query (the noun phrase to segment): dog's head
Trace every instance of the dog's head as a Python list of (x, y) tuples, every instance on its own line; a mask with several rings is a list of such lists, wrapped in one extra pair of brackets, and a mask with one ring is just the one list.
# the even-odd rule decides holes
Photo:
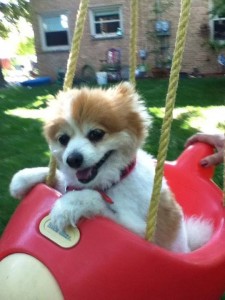
[(46, 122), (44, 128), (44, 133), (53, 154), (56, 158), (59, 164), (60, 168), (72, 182), (81, 187), (102, 188), (107, 188), (114, 182), (119, 181), (121, 171), (134, 159), (138, 148), (142, 145), (146, 137), (149, 121), (149, 116), (140, 97), (129, 83), (122, 83), (114, 87), (107, 89), (95, 88), (91, 89), (87, 88), (75, 89), (65, 92), (60, 92), (56, 100), (50, 104), (49, 118)]

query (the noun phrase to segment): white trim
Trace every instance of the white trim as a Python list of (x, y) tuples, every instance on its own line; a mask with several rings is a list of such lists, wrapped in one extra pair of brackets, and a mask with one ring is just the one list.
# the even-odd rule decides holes
[[(217, 41), (219, 43), (224, 44), (225, 40), (225, 36), (224, 39), (215, 39), (214, 36), (214, 28), (215, 24), (214, 26), (215, 21), (221, 21), (219, 20), (225, 21), (225, 17), (219, 18), (221, 17), (215, 16), (212, 18), (211, 16), (209, 20), (210, 34), (210, 40), (213, 41)], [(212, 11), (213, 7), (213, 3), (212, 0), (209, 0), (209, 11)]]
[(224, 38), (221, 38), (217, 39), (219, 38), (214, 38), (214, 34), (215, 30), (214, 29), (215, 25), (215, 21), (221, 21), (225, 22), (225, 18), (222, 18), (216, 17), (212, 19), (212, 26), (211, 39), (217, 41), (219, 43), (223, 44), (225, 41), (225, 36), (224, 34)]
[(49, 17), (50, 18), (55, 16), (66, 15), (68, 18), (68, 12), (62, 11), (58, 12), (51, 12), (38, 15), (38, 19), (40, 36), (42, 50), (47, 52), (56, 51), (60, 51), (69, 50), (70, 48), (70, 42), (69, 25), (68, 28), (64, 30), (67, 32), (68, 41), (68, 45), (56, 46), (48, 46), (46, 43), (45, 32), (43, 26), (43, 18)]
[(97, 39), (107, 38), (111, 38), (120, 37), (116, 34), (118, 33), (110, 33), (100, 34), (96, 34), (95, 28), (95, 24), (100, 23), (95, 21), (95, 15), (99, 13), (99, 14), (104, 13), (104, 15), (107, 14), (111, 14), (114, 12), (119, 14), (119, 19), (117, 20), (118, 19), (107, 21), (102, 20), (101, 24), (106, 23), (106, 24), (110, 22), (117, 21), (119, 21), (120, 25), (121, 32), (123, 33), (123, 29), (122, 6), (120, 5), (109, 5), (107, 6), (95, 6), (90, 8), (89, 11), (89, 19), (91, 36)]

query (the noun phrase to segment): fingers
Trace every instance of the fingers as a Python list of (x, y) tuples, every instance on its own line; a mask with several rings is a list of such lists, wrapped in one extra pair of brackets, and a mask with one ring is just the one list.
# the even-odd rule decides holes
[(199, 134), (195, 134), (197, 135), (194, 135), (187, 139), (184, 146), (186, 147), (184, 148), (186, 148), (195, 143), (199, 141)]
[(215, 147), (218, 140), (221, 139), (220, 135), (214, 135), (199, 133), (196, 134), (192, 136), (187, 140), (185, 144), (185, 148), (197, 142), (202, 142), (207, 143)]
[(208, 156), (204, 158), (200, 161), (201, 166), (205, 167), (209, 167), (215, 165), (217, 165), (223, 162), (223, 151), (219, 151), (221, 152), (218, 152), (212, 155)]
[(207, 134), (199, 133), (192, 136), (188, 139), (187, 140), (185, 144), (185, 148), (197, 142), (202, 142), (207, 143), (213, 146), (217, 151), (215, 154), (206, 157), (201, 160), (200, 163), (203, 167), (208, 167), (213, 165), (217, 165), (223, 162), (223, 156), (225, 139), (223, 134)]

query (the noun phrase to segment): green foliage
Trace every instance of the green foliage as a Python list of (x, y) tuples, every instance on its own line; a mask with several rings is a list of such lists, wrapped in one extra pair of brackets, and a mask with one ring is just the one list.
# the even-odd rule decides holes
[(225, 1), (223, 0), (213, 0), (213, 8), (210, 12), (210, 14), (213, 16), (211, 17), (217, 16), (221, 17), (225, 17)]
[(27, 37), (25, 41), (20, 42), (18, 46), (17, 53), (19, 55), (31, 55), (35, 54), (34, 39), (33, 37)]
[(225, 41), (223, 41), (211, 40), (210, 42), (209, 40), (209, 45), (214, 51), (218, 53), (223, 49), (225, 48)]
[(170, 8), (173, 4), (173, 0), (155, 0), (154, 4), (153, 5), (153, 9), (154, 13), (158, 16), (165, 12), (166, 12), (166, 10)]
[(0, 1), (0, 11), (2, 15), (0, 18), (0, 37), (5, 38), (6, 38), (8, 34), (10, 31), (10, 26), (16, 26), (20, 18), (25, 18), (29, 23), (30, 21), (30, 15), (29, 11), (30, 7), (30, 3), (26, 0), (17, 0), (16, 2), (12, 0), (10, 0), (6, 3)]
[(154, 56), (154, 67), (156, 67), (165, 70), (171, 67), (171, 62), (172, 60), (169, 48), (169, 35), (166, 36), (158, 34), (155, 27), (156, 26), (156, 22), (162, 20), (166, 20), (165, 16), (167, 11), (174, 5), (174, 1), (172, 0), (155, 0), (153, 4), (151, 2), (150, 7), (151, 7), (150, 12), (147, 31), (146, 32), (147, 37), (149, 41), (149, 52), (153, 54)]
[(0, 20), (0, 37), (4, 39), (6, 39), (7, 38), (10, 31), (8, 27), (4, 25), (1, 21), (1, 18)]
[[(30, 11), (29, 13), (30, 5), (29, 0), (8, 0), (7, 2), (3, 2), (0, 0), (0, 38), (6, 39), (8, 36), (12, 28), (17, 26), (18, 23), (21, 18), (23, 18), (30, 22)], [(5, 80), (3, 75), (1, 63), (0, 66), (0, 88), (5, 86)]]

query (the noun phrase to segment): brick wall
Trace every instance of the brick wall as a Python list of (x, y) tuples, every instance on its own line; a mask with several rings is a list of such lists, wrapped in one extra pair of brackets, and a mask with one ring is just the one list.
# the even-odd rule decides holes
[[(208, 0), (194, 0), (192, 4), (191, 15), (182, 67), (182, 72), (192, 72), (193, 68), (198, 68), (201, 73), (210, 73), (219, 72), (220, 68), (217, 62), (215, 53), (207, 46), (207, 39), (201, 36), (200, 31), (201, 24), (208, 24), (209, 18), (207, 14), (208, 10)], [(47, 0), (31, 0), (33, 17), (32, 17), (35, 36), (36, 48), (38, 60), (38, 65), (41, 75), (49, 75), (55, 78), (58, 71), (66, 68), (69, 51), (44, 52), (41, 47), (38, 19), (38, 14), (49, 12), (57, 12), (63, 10), (69, 12), (69, 20), (70, 34), (72, 37), (77, 10), (79, 5), (79, 1), (63, 0), (57, 0), (53, 1)], [(129, 41), (130, 19), (130, 0), (114, 0), (113, 4), (118, 4), (123, 6), (123, 14), (124, 36), (120, 39), (114, 39), (96, 40), (92, 38), (90, 32), (89, 16), (88, 14), (81, 43), (81, 47), (78, 62), (78, 69), (87, 64), (92, 66), (97, 72), (101, 66), (100, 60), (105, 58), (107, 49), (114, 47), (121, 49), (122, 59), (122, 64), (129, 65)], [(153, 9), (152, 5), (153, 1), (145, 0), (141, 0), (140, 5), (138, 35), (138, 42), (137, 49), (146, 49), (152, 51), (153, 41), (148, 39), (146, 33), (152, 25), (149, 19), (154, 18)], [(170, 48), (169, 51), (172, 55), (175, 41), (175, 37), (179, 15), (179, 10), (180, 0), (174, 0), (172, 6), (163, 14), (163, 18), (171, 22), (171, 35), (169, 39)], [(105, 0), (90, 0), (89, 7), (107, 5), (110, 3)], [(147, 64), (152, 68), (155, 62), (153, 53), (150, 53), (147, 60)]]
[(192, 4), (188, 35), (187, 36), (186, 44), (183, 63), (183, 69), (188, 71), (195, 67), (199, 68), (202, 73), (210, 73), (219, 72), (220, 68), (217, 62), (217, 57), (214, 51), (209, 47), (208, 42), (208, 38), (202, 36), (200, 32), (200, 28), (202, 24), (209, 24), (208, 5), (208, 0), (195, 0)]

